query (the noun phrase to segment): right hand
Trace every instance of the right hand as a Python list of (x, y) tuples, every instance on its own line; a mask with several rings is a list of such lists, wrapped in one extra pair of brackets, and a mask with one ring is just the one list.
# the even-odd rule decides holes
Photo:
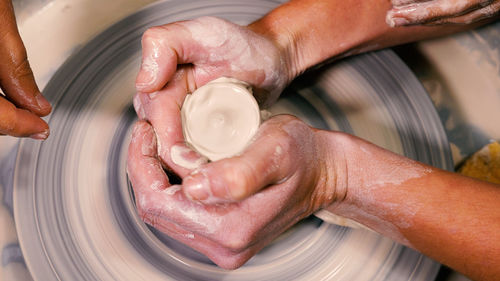
[(293, 116), (282, 115), (273, 117), (262, 124), (253, 141), (244, 152), (237, 156), (220, 160), (202, 165), (188, 176), (183, 178), (182, 186), (172, 186), (163, 169), (157, 155), (157, 141), (154, 130), (148, 122), (138, 121), (134, 127), (127, 160), (127, 170), (134, 192), (138, 214), (146, 222), (161, 231), (208, 256), (214, 262), (223, 268), (232, 269), (239, 267), (280, 234), (300, 220), (317, 210), (335, 203), (340, 204), (347, 196), (346, 163), (344, 148), (353, 138), (341, 133), (315, 130)]
[(51, 110), (51, 106), (47, 100), (41, 94), (37, 86), (27, 58), (27, 54), (17, 28), (13, 8), (11, 2), (7, 0), (0, 0), (0, 88), (6, 96), (0, 95), (0, 135), (9, 135), (19, 137), (30, 137), (36, 139), (46, 139), (49, 134), (49, 128), (47, 123), (39, 117), (49, 115)]
[(182, 132), (180, 110), (187, 94), (210, 81), (222, 76), (231, 77), (247, 82), (253, 86), (255, 96), (262, 107), (274, 103), (285, 86), (291, 80), (286, 53), (276, 42), (245, 27), (221, 19), (210, 17), (203, 17), (198, 19), (173, 23), (148, 29), (142, 39), (143, 54), (141, 67), (136, 80), (136, 87), (139, 92), (134, 99), (134, 105), (140, 119), (147, 120), (153, 126), (158, 140), (159, 156), (165, 166), (169, 167), (182, 177), (190, 171), (172, 162), (170, 154), (171, 149), (174, 145), (181, 146), (187, 158), (196, 161), (200, 160), (184, 143)]

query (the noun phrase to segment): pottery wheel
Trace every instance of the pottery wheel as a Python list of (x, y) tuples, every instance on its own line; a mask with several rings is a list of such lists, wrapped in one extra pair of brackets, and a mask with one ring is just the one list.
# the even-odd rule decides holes
[[(132, 105), (135, 75), (140, 63), (140, 39), (143, 32), (150, 26), (207, 15), (222, 17), (241, 24), (257, 19), (279, 3), (273, 1), (170, 1), (154, 4), (119, 22), (85, 45), (60, 68), (43, 92), (55, 106), (49, 120), (52, 134), (46, 142), (23, 140), (19, 148), (14, 178), (14, 211), (20, 243), (27, 265), (35, 280), (433, 280), (440, 265), (420, 254), (372, 232), (331, 225), (312, 217), (301, 222), (259, 253), (239, 270), (225, 271), (212, 264), (206, 257), (172, 240), (144, 224), (136, 214), (125, 170), (125, 162), (131, 127), (136, 118)], [(318, 128), (347, 131), (396, 152), (438, 167), (451, 168), (450, 154), (444, 131), (430, 99), (414, 76), (392, 51), (388, 50), (350, 58), (305, 75), (292, 84), (272, 111), (292, 113)]]

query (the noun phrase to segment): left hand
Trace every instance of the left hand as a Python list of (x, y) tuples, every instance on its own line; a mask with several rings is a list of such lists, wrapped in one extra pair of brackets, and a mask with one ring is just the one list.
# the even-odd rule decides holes
[[(135, 125), (129, 151), (127, 170), (134, 189), (138, 213), (144, 221), (172, 237), (204, 254), (221, 267), (231, 269), (239, 267), (280, 234), (299, 221), (317, 210), (345, 197), (343, 153), (337, 153), (343, 148), (342, 142), (332, 145), (332, 135), (342, 137), (343, 133), (327, 132), (313, 129), (294, 117), (282, 115), (274, 117), (262, 124), (253, 143), (240, 155), (232, 158), (224, 159), (203, 165), (184, 178), (181, 186), (172, 186), (163, 169), (157, 153), (157, 142), (154, 130), (146, 121), (140, 121)], [(345, 138), (337, 137), (340, 142)]]
[(500, 0), (408, 0), (392, 0), (393, 8), (387, 13), (387, 22), (392, 26), (399, 26), (423, 24), (431, 25), (444, 24), (467, 24), (500, 15)]

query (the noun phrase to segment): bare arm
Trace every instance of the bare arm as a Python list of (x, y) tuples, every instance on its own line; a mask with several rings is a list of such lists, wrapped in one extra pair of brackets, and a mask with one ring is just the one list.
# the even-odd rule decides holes
[[(349, 137), (345, 144), (346, 171), (338, 175), (346, 176), (347, 188), (344, 199), (326, 208), (335, 213), (355, 220), (399, 242), (415, 249), (467, 275), (475, 280), (496, 280), (500, 274), (500, 186), (466, 177), (422, 164), (395, 154), (356, 138)], [(338, 137), (332, 134), (327, 137), (331, 143), (339, 143)]]
[[(353, 146), (347, 153), (349, 180), (346, 200), (327, 208), (335, 213), (357, 220), (375, 230), (465, 273), (475, 279), (491, 280), (500, 275), (500, 188), (492, 184), (471, 179), (421, 164), (377, 148), (372, 153), (365, 153)], [(491, 18), (467, 24), (464, 20), (461, 25), (406, 26), (393, 28), (386, 23), (387, 12), (391, 9), (390, 1), (327, 1), (299, 0), (287, 3), (250, 25), (251, 29), (263, 33), (272, 38), (285, 50), (290, 67), (290, 77), (294, 77), (310, 67), (329, 59), (457, 32), (475, 27), (492, 20)], [(425, 21), (407, 12), (411, 6), (405, 6), (390, 13), (409, 17), (408, 21)], [(439, 9), (435, 7), (430, 19), (439, 20)], [(498, 2), (492, 4), (497, 11)], [(358, 140), (360, 146), (364, 141)]]
[(285, 57), (289, 66), (289, 77), (293, 78), (310, 67), (329, 59), (380, 49), (401, 44), (458, 32), (476, 27), (492, 20), (491, 18), (468, 24), (429, 26), (415, 26), (391, 27), (386, 21), (387, 14), (392, 6), (388, 0), (374, 0), (370, 1), (356, 0), (295, 0), (282, 5), (254, 23), (250, 24), (249, 28), (273, 39), (285, 53)]

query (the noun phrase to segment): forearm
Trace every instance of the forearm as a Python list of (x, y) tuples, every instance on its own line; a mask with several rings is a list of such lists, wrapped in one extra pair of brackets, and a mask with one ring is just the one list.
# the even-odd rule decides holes
[(423, 253), (466, 274), (475, 280), (492, 280), (500, 275), (500, 187), (495, 185), (465, 177), (429, 166), (400, 156), (354, 137), (348, 137), (343, 146), (346, 152), (346, 173), (349, 177), (342, 180), (347, 183), (345, 199), (329, 206), (328, 210), (359, 222), (382, 234)]
[(474, 27), (483, 24), (432, 26), (419, 26), (392, 28), (386, 23), (386, 13), (392, 7), (389, 0), (372, 0), (368, 1), (356, 0), (295, 0), (284, 4), (250, 25), (251, 29), (274, 39), (283, 50), (288, 64), (290, 78), (292, 79), (310, 67), (329, 59), (387, 47), (456, 32)]

